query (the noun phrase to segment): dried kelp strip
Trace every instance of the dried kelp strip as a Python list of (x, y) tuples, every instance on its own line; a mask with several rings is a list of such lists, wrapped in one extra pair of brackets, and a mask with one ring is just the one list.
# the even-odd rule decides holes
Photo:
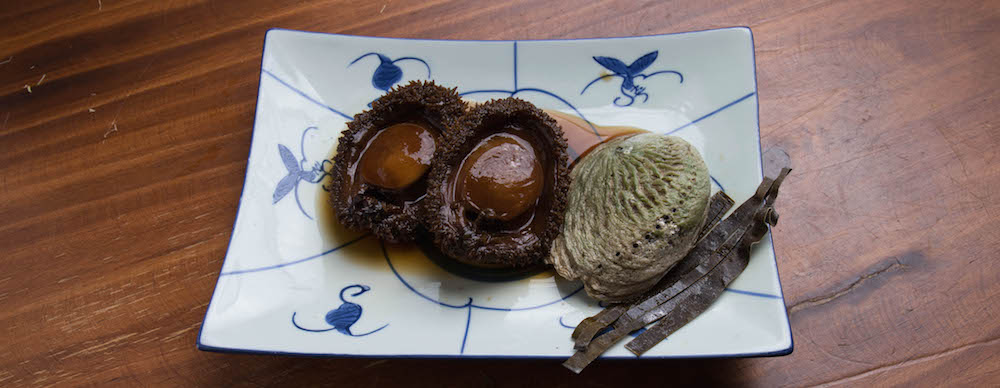
[[(614, 323), (612, 330), (596, 338), (583, 351), (579, 351), (569, 358), (563, 365), (577, 373), (629, 333), (657, 320), (674, 307), (658, 310), (656, 305), (642, 311), (635, 309), (639, 306), (632, 306), (630, 311), (640, 316), (634, 317), (624, 316)], [(711, 257), (705, 258), (704, 264), (713, 264), (706, 269), (701, 264), (696, 271), (689, 272), (685, 278), (669, 287), (666, 291), (670, 293), (670, 297), (665, 300), (669, 306), (670, 299), (698, 282), (704, 277), (697, 274), (708, 274), (721, 260), (714, 260), (718, 257), (723, 259), (736, 246), (748, 227), (744, 226), (730, 235), (731, 237), (721, 244)], [(665, 298), (666, 293), (661, 292), (652, 298)]]
[(585, 367), (612, 346), (633, 330), (629, 330), (616, 322), (610, 331), (603, 334), (593, 339), (589, 345), (583, 350), (579, 350), (562, 365), (576, 373), (580, 373)]
[[(652, 295), (631, 306), (613, 325), (611, 330), (593, 339), (586, 349), (576, 353), (562, 365), (577, 373), (627, 334), (661, 318), (688, 300), (697, 305), (691, 309), (699, 314), (719, 296), (700, 298), (687, 296), (675, 303), (668, 303), (676, 296), (691, 287), (697, 285), (696, 289), (684, 295), (694, 295), (706, 292), (705, 287), (720, 288), (719, 292), (725, 288), (727, 276), (736, 277), (747, 264), (724, 265), (719, 274), (713, 274), (709, 280), (701, 281), (733, 252), (737, 253), (736, 257), (744, 257), (742, 245), (746, 244), (745, 255), (749, 260), (749, 246), (760, 238), (752, 239), (758, 233), (762, 236), (767, 229), (767, 225), (777, 222), (777, 215), (772, 208), (780, 184), (791, 169), (784, 168), (776, 179), (765, 178), (754, 195), (740, 206), (735, 212), (710, 231), (689, 254), (691, 260), (685, 259), (689, 263), (698, 263), (696, 267), (688, 272), (672, 271), (659, 283)], [(646, 342), (656, 338), (662, 330), (667, 335), (677, 329), (668, 323), (647, 336)], [(637, 342), (635, 348), (641, 350), (645, 346), (653, 346)], [(694, 317), (685, 320), (682, 316), (677, 321), (685, 323)], [(700, 304), (706, 304), (698, 312)]]
[(724, 192), (720, 191), (711, 197), (706, 220), (702, 229), (699, 233), (698, 237), (696, 241), (700, 241), (702, 239), (721, 221), (723, 217), (730, 208), (735, 205), (735, 201)]
[[(617, 320), (631, 305), (626, 303), (611, 305), (596, 315), (585, 319), (578, 324), (571, 337), (575, 340), (575, 349), (585, 349), (591, 341), (600, 331), (605, 329)], [(725, 193), (720, 191), (711, 197), (706, 221), (697, 239), (699, 241), (716, 226), (729, 209), (735, 204), (734, 200)], [(700, 264), (700, 260), (703, 256), (688, 255), (672, 269), (665, 276), (659, 283), (661, 287), (654, 287), (654, 291), (661, 288), (663, 284), (676, 284), (682, 277)], [(653, 293), (647, 293), (636, 300), (644, 300), (653, 295)]]
[[(627, 349), (637, 355), (641, 355), (708, 309), (730, 284), (745, 268), (749, 261), (752, 245), (758, 242), (768, 232), (768, 225), (776, 225), (778, 216), (773, 207), (773, 202), (781, 182), (790, 170), (784, 168), (765, 195), (765, 205), (755, 212), (752, 223), (740, 234), (738, 243), (731, 250), (728, 241), (722, 249), (726, 256), (725, 260), (706, 276), (674, 298), (646, 314), (643, 318), (642, 322), (652, 322), (663, 317), (657, 324), (626, 345)], [(729, 241), (738, 236), (734, 234)]]
[(579, 323), (570, 337), (575, 340), (575, 349), (585, 349), (595, 335), (616, 321), (628, 308), (629, 304), (615, 304), (606, 308), (593, 317), (588, 317)]
[[(627, 344), (626, 349), (639, 356), (707, 310), (729, 285), (746, 267), (750, 259), (751, 245), (759, 241), (768, 230), (767, 225), (776, 225), (777, 217), (772, 207), (767, 207), (758, 211), (755, 223), (749, 231), (742, 236), (736, 249), (728, 254), (726, 259), (706, 276), (674, 298), (656, 309), (663, 311), (663, 318), (652, 327)], [(644, 317), (644, 321), (650, 319), (655, 317)]]
[[(711, 239), (704, 239), (673, 269), (649, 292), (637, 299), (638, 302), (628, 305), (627, 318), (615, 323), (617, 329), (604, 334), (603, 336), (617, 336), (611, 344), (629, 333), (642, 327), (647, 323), (632, 324), (635, 320), (643, 315), (646, 311), (675, 296), (707, 273), (723, 259), (714, 255), (718, 247), (716, 240), (726, 237), (725, 233), (713, 233), (708, 235)], [(593, 335), (605, 329), (606, 325), (595, 327), (586, 326), (587, 333), (592, 333), (590, 337), (581, 335), (575, 338), (575, 347), (579, 349), (586, 347), (593, 340)], [(714, 204), (719, 201), (732, 200), (724, 194), (714, 198), (709, 207), (722, 208), (726, 207)], [(603, 351), (599, 351), (594, 355), (595, 359)], [(734, 223), (728, 219), (724, 222)], [(604, 322), (597, 319), (595, 323)], [(738, 217), (732, 219), (738, 222)], [(621, 308), (615, 305), (616, 310)]]
[[(645, 300), (656, 294), (667, 285), (671, 285), (676, 283), (684, 276), (704, 263), (707, 257), (703, 255), (692, 255), (691, 252), (683, 259), (658, 283), (658, 287), (654, 288), (641, 297), (636, 299), (636, 301)], [(701, 242), (720, 222), (722, 218), (736, 202), (725, 193), (720, 191), (711, 197), (706, 221), (700, 234), (697, 241)]]
[(647, 312), (665, 302), (693, 284), (721, 262), (725, 256), (721, 254), (726, 242), (735, 234), (741, 234), (744, 230), (753, 220), (754, 213), (763, 205), (765, 197), (774, 180), (766, 177), (759, 187), (757, 193), (742, 204), (728, 217), (711, 230), (708, 235), (697, 244), (689, 254), (697, 264), (696, 268), (684, 274), (680, 280), (672, 283), (666, 283), (672, 279), (665, 279), (659, 285), (660, 291), (634, 305), (626, 312), (624, 317), (633, 320), (639, 319)]

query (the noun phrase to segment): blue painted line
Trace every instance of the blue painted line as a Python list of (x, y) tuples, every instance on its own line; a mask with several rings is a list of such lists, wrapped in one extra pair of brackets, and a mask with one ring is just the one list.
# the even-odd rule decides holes
[(502, 93), (512, 95), (516, 92), (510, 90), (492, 89), (482, 89), (480, 90), (475, 90), (463, 92), (459, 93), (460, 96), (464, 96), (469, 94), (484, 93)]
[(368, 332), (360, 334), (355, 334), (351, 333), (347, 335), (355, 337), (361, 337), (373, 334), (385, 328), (390, 325), (387, 322), (386, 324), (378, 328)]
[(420, 62), (426, 67), (427, 71), (427, 76), (426, 78), (430, 79), (431, 77), (431, 70), (429, 64), (425, 61), (419, 58), (415, 57), (401, 57), (392, 61), (393, 63), (402, 61), (407, 60), (412, 60)]
[(580, 95), (583, 95), (587, 89), (595, 83), (600, 80), (617, 76), (618, 75), (612, 74), (606, 74), (596, 78), (590, 82), (581, 90)]
[(305, 211), (299, 198), (298, 190), (299, 186), (298, 183), (300, 182), (296, 182), (296, 184), (293, 190), (296, 203), (301, 212), (310, 220), (314, 220), (315, 219), (311, 216)]
[(380, 245), (385, 259), (390, 269), (400, 282), (411, 291), (421, 297), (429, 301), (445, 307), (456, 308), (466, 308), (470, 305), (471, 301), (462, 305), (450, 304), (442, 302), (427, 296), (417, 290), (404, 279), (398, 272), (393, 265), (385, 247), (385, 243), (380, 240)]
[(460, 352), (460, 354), (464, 354), (464, 350), (467, 340), (471, 320), (472, 304), (473, 299), (470, 296), (467, 310), (467, 319), (463, 336)]
[(300, 153), (302, 156), (300, 163), (300, 165), (306, 161), (306, 157), (304, 149), (305, 138), (309, 131), (318, 130), (320, 129), (315, 126), (309, 126), (303, 130), (303, 132), (300, 138)]
[(295, 319), (297, 313), (294, 311), (291, 317), (291, 322), (293, 326), (303, 331), (312, 332), (318, 333), (331, 331), (336, 329), (336, 327), (332, 327), (323, 329), (312, 329), (304, 327), (298, 324)]
[(638, 74), (637, 77), (642, 77), (642, 79), (646, 79), (653, 76), (661, 74), (673, 74), (679, 77), (679, 83), (683, 83), (684, 79), (683, 74), (680, 73), (676, 71), (670, 70), (662, 70), (664, 71), (659, 71), (648, 74)]
[(357, 62), (366, 57), (373, 55), (378, 55), (378, 53), (373, 52), (369, 52), (367, 53), (362, 55), (350, 62), (347, 66), (348, 68)]
[[(645, 327), (643, 327), (629, 333), (629, 336), (636, 337), (647, 330)], [(569, 329), (576, 329), (576, 326), (572, 326), (568, 325), (563, 322), (563, 318), (561, 315), (558, 322), (562, 327)], [(612, 326), (608, 326), (598, 332), (595, 336), (599, 336), (604, 334), (612, 330)]]
[(674, 133), (714, 115), (733, 106), (734, 105), (747, 99), (755, 95), (757, 92), (750, 92), (750, 93), (717, 109), (694, 120), (686, 124), (668, 132), (667, 135), (673, 134)]
[(520, 311), (536, 309), (544, 307), (558, 303), (563, 301), (573, 296), (583, 290), (583, 286), (580, 287), (557, 300), (546, 303), (528, 307), (516, 308), (504, 308), (484, 306), (477, 305), (473, 304), (471, 307), (485, 310), (502, 311)]
[(555, 98), (571, 108), (575, 113), (578, 116), (586, 122), (596, 136), (601, 140), (602, 137), (598, 132), (590, 120), (586, 119), (580, 111), (574, 106), (566, 100), (559, 96), (551, 92), (542, 89), (534, 88), (519, 88), (521, 89), (516, 89), (512, 95), (522, 92), (536, 92), (548, 95), (549, 96)]
[(715, 177), (710, 175), (710, 177), (711, 181), (715, 183), (720, 189), (720, 191), (725, 192), (725, 189), (721, 184)]
[(480, 93), (501, 93), (513, 96), (522, 92), (535, 92), (545, 94), (558, 100), (573, 110), (575, 114), (586, 122), (596, 136), (601, 140), (602, 136), (598, 132), (591, 121), (586, 118), (578, 109), (566, 100), (555, 94), (546, 90), (535, 88), (522, 88), (513, 90), (490, 89), (486, 89), (467, 91), (458, 94), (461, 96)]
[(567, 149), (569, 158), (568, 158), (571, 164), (577, 160), (580, 156), (580, 154), (570, 145), (569, 145), (567, 141)]
[(353, 244), (369, 236), (369, 234), (365, 234), (354, 239), (335, 247), (321, 253), (285, 263), (269, 266), (251, 269), (230, 271), (231, 272), (224, 272), (220, 273), (220, 276), (237, 275), (241, 274), (265, 271), (290, 266), (312, 260), (326, 255)]
[(513, 72), (514, 90), (518, 90), (518, 56), (517, 41), (513, 41)]
[(334, 113), (343, 117), (348, 120), (352, 120), (352, 117), (338, 110), (326, 105), (320, 101), (312, 97), (283, 80), (278, 77), (274, 74), (267, 70), (262, 68), (262, 73), (266, 74), (284, 86), (303, 97), (309, 101)]
[(471, 298), (469, 302), (461, 305), (445, 303), (430, 297), (418, 291), (402, 277), (393, 265), (385, 247), (384, 241), (380, 243), (384, 257), (390, 269), (400, 282), (411, 291), (421, 297), (429, 301), (445, 307), (456, 308), (456, 309), (468, 307), (496, 311), (519, 311), (535, 309), (547, 306), (561, 302), (573, 296), (584, 289), (582, 286), (557, 300), (533, 306), (518, 308), (503, 308), (477, 305), (472, 303)]
[[(516, 89), (512, 91), (511, 90), (489, 89), (484, 89), (482, 90), (475, 90), (459, 93), (460, 96), (465, 96), (470, 94), (485, 93), (497, 93), (508, 94), (510, 97), (522, 91), (535, 91), (538, 89)], [(578, 116), (585, 121), (599, 139), (601, 138), (593, 124), (574, 107), (563, 99), (547, 91), (540, 91), (546, 93), (558, 99), (574, 110)], [(567, 146), (571, 162), (579, 157), (579, 153), (568, 144)]]
[(761, 293), (749, 291), (739, 290), (737, 289), (727, 288), (726, 291), (741, 294), (759, 297), (765, 298), (776, 299), (783, 299), (782, 296), (769, 294), (765, 293)]

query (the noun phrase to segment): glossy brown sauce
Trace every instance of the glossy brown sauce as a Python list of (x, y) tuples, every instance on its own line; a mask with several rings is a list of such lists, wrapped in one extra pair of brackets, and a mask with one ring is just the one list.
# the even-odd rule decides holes
[[(547, 188), (555, 187), (555, 168), (545, 168), (553, 161), (541, 150), (553, 146), (530, 130), (512, 127), (502, 127), (480, 135), (479, 139), (473, 139), (461, 166), (450, 176), (444, 192), (446, 203), (454, 204), (453, 208), (445, 210), (451, 224), (458, 225), (461, 230), (467, 231), (469, 240), (487, 236), (493, 244), (508, 244), (512, 246), (526, 246), (535, 243), (544, 226), (543, 215), (550, 210), (552, 193), (546, 192)], [(528, 176), (521, 180), (528, 184), (523, 201), (518, 200), (516, 192), (507, 199), (505, 204), (490, 204), (498, 208), (489, 208), (484, 205), (490, 202), (492, 194), (480, 193), (469, 196), (466, 189), (466, 179), (473, 168), (476, 150), (488, 149), (491, 144), (502, 143), (511, 144), (511, 142), (528, 153), (523, 158), (537, 165), (537, 177), (530, 170), (535, 170), (536, 166), (530, 166)], [(480, 211), (497, 211), (509, 213), (499, 217), (490, 217)], [(493, 171), (494, 178), (500, 173)]]
[[(537, 268), (527, 268), (517, 269), (476, 266), (460, 263), (452, 260), (435, 248), (429, 238), (418, 238), (424, 244), (386, 244), (387, 253), (391, 256), (393, 266), (402, 273), (434, 277), (449, 273), (472, 279), (488, 281), (506, 281), (527, 278), (543, 279), (554, 277), (554, 271)], [(578, 117), (551, 110), (544, 110), (560, 124), (571, 150), (571, 156), (584, 156), (598, 145), (613, 138), (647, 131), (639, 128), (624, 126), (596, 126), (592, 128), (583, 120)], [(316, 219), (324, 239), (338, 245), (356, 238), (364, 234), (351, 231), (340, 225), (333, 213), (327, 194), (321, 192), (317, 197), (316, 211), (317, 215)], [(374, 238), (368, 237), (339, 252), (344, 259), (355, 264), (371, 268), (386, 268), (380, 246)], [(534, 211), (526, 211), (519, 217), (512, 219), (522, 225), (530, 225)], [(332, 160), (336, 150), (335, 143), (328, 159)], [(350, 170), (353, 176), (358, 176), (354, 170), (360, 166), (356, 165)], [(318, 188), (323, 185), (330, 185), (328, 177)], [(416, 189), (422, 189), (426, 185), (418, 184)], [(418, 126), (425, 123), (416, 122)], [(572, 164), (577, 159), (571, 159)]]
[(562, 129), (566, 138), (570, 148), (576, 153), (577, 157), (571, 161), (571, 166), (578, 159), (584, 156), (598, 145), (611, 139), (616, 137), (633, 134), (647, 132), (646, 130), (634, 127), (626, 126), (600, 126), (596, 125), (592, 128), (584, 120), (579, 117), (556, 111), (550, 110), (543, 110), (552, 117), (553, 117)]
[[(469, 279), (492, 282), (507, 281), (530, 278), (535, 279), (547, 279), (555, 276), (554, 270), (543, 266), (514, 269), (503, 267), (495, 267), (473, 266), (458, 262), (443, 254), (435, 247), (431, 235), (417, 238), (417, 243), (393, 244), (385, 243), (385, 254), (390, 257), (393, 267), (404, 276), (418, 276), (430, 279), (444, 279), (449, 273)], [(328, 246), (337, 246), (361, 237), (366, 233), (349, 230), (338, 222), (326, 191), (316, 194), (316, 220), (321, 236)], [(333, 268), (343, 262), (374, 270), (387, 270), (386, 261), (383, 255), (382, 246), (375, 237), (369, 236), (337, 251), (338, 259), (330, 261)], [(328, 176), (320, 185), (312, 186), (319, 190), (322, 185), (328, 185), (332, 182)], [(332, 160), (336, 150), (335, 145), (327, 159)]]
[(457, 180), (459, 197), (471, 206), (484, 217), (508, 221), (528, 210), (536, 201), (541, 194), (544, 182), (544, 170), (536, 155), (534, 148), (528, 141), (506, 133), (499, 133), (481, 140), (463, 161), (459, 169)]
[[(348, 159), (350, 163), (347, 170), (348, 189), (341, 195), (356, 195), (363, 191), (367, 192), (387, 202), (400, 206), (408, 206), (423, 200), (426, 190), (426, 177), (431, 158), (440, 136), (441, 130), (422, 118), (413, 117), (377, 130), (362, 131), (355, 134), (355, 143), (365, 144), (365, 148), (355, 151)], [(394, 165), (388, 168), (380, 162)]]
[(426, 128), (420, 125), (412, 123), (400, 123), (388, 127), (375, 134), (362, 152), (358, 167), (360, 176), (367, 182), (381, 188), (397, 190), (404, 188), (414, 183), (428, 171), (436, 146), (436, 140), (434, 134)]

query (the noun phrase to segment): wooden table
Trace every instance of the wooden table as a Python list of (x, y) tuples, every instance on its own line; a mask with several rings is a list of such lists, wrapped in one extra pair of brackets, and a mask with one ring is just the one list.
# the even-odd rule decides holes
[[(994, 1), (873, 1), (609, 2), (560, 5), (531, 1), (499, 5), (484, 1), (380, 1), (7, 0), (0, 7), (0, 325), (0, 385), (202, 386), (293, 384), (297, 385), (374, 386), (426, 381), (434, 385), (489, 386), (519, 381), (548, 386), (608, 386), (621, 379), (637, 378), (654, 383), (715, 382), (767, 386), (831, 384), (1000, 385), (1000, 94), (1000, 3)], [(776, 358), (672, 361), (600, 361), (577, 378), (555, 361), (312, 359), (207, 353), (195, 350), (195, 340), (226, 249), (239, 198), (248, 154), (264, 32), (272, 27), (379, 36), (452, 39), (515, 39), (605, 37), (664, 33), (737, 25), (750, 26), (755, 34), (763, 146), (786, 149), (796, 166), (777, 203), (783, 218), (773, 233), (796, 347), (792, 355)]]

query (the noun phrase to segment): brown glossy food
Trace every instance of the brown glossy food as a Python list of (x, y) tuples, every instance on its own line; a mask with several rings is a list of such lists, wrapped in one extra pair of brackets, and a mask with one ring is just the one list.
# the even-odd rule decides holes
[(562, 224), (569, 182), (567, 147), (562, 131), (554, 119), (528, 102), (513, 97), (487, 102), (472, 108), (460, 125), (460, 129), (437, 155), (428, 180), (427, 226), (434, 236), (437, 247), (450, 257), (468, 264), (492, 267), (521, 267), (539, 263), (547, 253)]
[(339, 139), (332, 178), (331, 200), (338, 219), (344, 226), (356, 230), (370, 230), (379, 238), (392, 242), (412, 241), (421, 224), (420, 219), (427, 186), (426, 180), (435, 152), (454, 129), (468, 106), (453, 89), (444, 88), (431, 82), (412, 82), (407, 85), (395, 88), (382, 97), (372, 102), (372, 108), (355, 116)]
[(544, 183), (544, 171), (532, 145), (522, 138), (506, 133), (498, 133), (487, 137), (474, 147), (472, 152), (466, 159), (459, 173), (460, 181), (456, 182), (459, 199), (467, 203), (475, 210), (487, 217), (504, 221), (509, 221), (523, 213), (537, 201)]

